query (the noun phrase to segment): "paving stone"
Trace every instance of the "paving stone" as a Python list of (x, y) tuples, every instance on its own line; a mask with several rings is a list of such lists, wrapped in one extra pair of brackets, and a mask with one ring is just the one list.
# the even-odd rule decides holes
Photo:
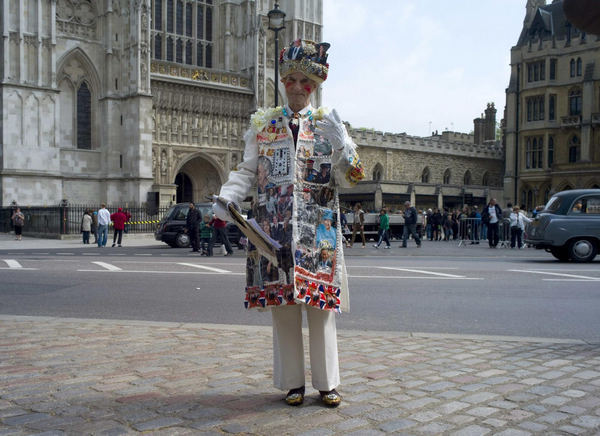
[(523, 428), (523, 429), (532, 431), (533, 432), (541, 432), (547, 429), (547, 425), (529, 421), (519, 423), (519, 427)]
[(426, 425), (418, 427), (418, 431), (419, 433), (435, 435), (439, 435), (452, 429), (454, 426), (446, 423), (434, 422), (435, 423), (430, 423)]
[(137, 430), (142, 431), (155, 430), (167, 427), (175, 426), (180, 424), (183, 422), (181, 419), (177, 418), (162, 417), (154, 420), (136, 424), (132, 426)]
[(589, 433), (589, 429), (585, 429), (583, 428), (570, 425), (566, 425), (564, 426), (559, 427), (559, 430), (568, 434), (578, 435), (583, 434)]
[(573, 425), (574, 425), (591, 429), (595, 428), (600, 427), (600, 417), (596, 416), (584, 415), (576, 418), (571, 421)]
[(487, 434), (491, 432), (491, 430), (487, 428), (477, 425), (472, 425), (457, 431), (451, 433), (451, 435), (456, 436), (482, 436)]
[(407, 419), (403, 419), (399, 420), (391, 421), (381, 424), (379, 428), (386, 432), (396, 432), (399, 430), (403, 430), (412, 427), (416, 424), (415, 422)]
[(532, 433), (526, 431), (510, 428), (512, 429), (507, 429), (498, 433), (495, 433), (495, 436), (530, 436), (531, 434)]
[(498, 412), (499, 409), (491, 407), (477, 407), (464, 412), (471, 415), (481, 417), (486, 417), (495, 413)]

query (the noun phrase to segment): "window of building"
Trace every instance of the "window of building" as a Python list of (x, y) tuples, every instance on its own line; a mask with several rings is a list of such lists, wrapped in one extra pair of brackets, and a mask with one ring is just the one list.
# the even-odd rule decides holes
[(544, 120), (545, 105), (544, 102), (545, 98), (542, 94), (542, 96), (538, 96), (530, 97), (526, 98), (527, 114), (527, 121), (533, 121)]
[(556, 80), (557, 60), (558, 59), (550, 59), (550, 64), (549, 79), (552, 80)]
[(570, 77), (575, 77), (576, 73), (575, 59), (571, 59), (570, 62)]
[(577, 88), (569, 91), (569, 114), (572, 116), (581, 115), (582, 105), (582, 94), (581, 89)]
[(183, 35), (183, 9), (184, 11), (183, 2), (180, 0), (178, 2), (177, 0), (176, 19), (176, 33), (179, 35)]
[(176, 62), (179, 63), (183, 63), (183, 42), (181, 39), (177, 39), (176, 44)]
[(443, 176), (443, 183), (447, 185), (451, 184), (451, 171), (450, 169), (446, 169)]
[(525, 158), (525, 165), (526, 169), (535, 169), (542, 168), (543, 164), (543, 137), (528, 137), (526, 141)]
[(381, 164), (378, 163), (375, 167), (374, 171), (373, 172), (373, 180), (376, 181), (381, 181), (383, 176), (383, 169), (381, 165)]
[(579, 76), (577, 77), (582, 76), (582, 62), (581, 58), (577, 58), (576, 65), (576, 75)]
[(91, 93), (86, 82), (82, 82), (77, 92), (77, 106), (76, 110), (77, 114), (77, 149), (91, 149)]
[(190, 65), (212, 68), (213, 22), (213, 0), (155, 0), (153, 10), (153, 33), (154, 43), (152, 47), (154, 52), (153, 58)]
[(556, 95), (550, 95), (549, 98), (549, 120), (555, 120), (556, 118)]
[(153, 22), (155, 31), (156, 30), (162, 30), (162, 0), (154, 0), (154, 18)]
[(162, 38), (160, 34), (156, 34), (154, 37), (154, 58), (157, 59), (161, 59), (162, 57)]
[(426, 167), (423, 171), (421, 177), (421, 182), (424, 183), (429, 183), (430, 177), (430, 171), (428, 167)]
[(548, 161), (548, 167), (551, 168), (553, 164), (554, 158), (554, 138), (553, 136), (549, 136), (548, 141), (548, 153), (547, 157)]
[(485, 186), (490, 186), (490, 177), (488, 172), (487, 171), (483, 174), (482, 179), (482, 185)]
[(569, 151), (568, 162), (571, 163), (575, 163), (579, 161), (580, 157), (581, 147), (579, 139), (577, 135), (573, 135), (570, 140), (569, 143)]
[(545, 60), (535, 62), (527, 64), (528, 76), (528, 82), (532, 82), (545, 80)]
[(472, 183), (472, 179), (471, 172), (468, 170), (467, 170), (464, 175), (463, 181), (464, 183), (464, 185), (471, 185)]
[(192, 52), (192, 42), (188, 40), (186, 43), (185, 58), (185, 63), (190, 65), (193, 63)]

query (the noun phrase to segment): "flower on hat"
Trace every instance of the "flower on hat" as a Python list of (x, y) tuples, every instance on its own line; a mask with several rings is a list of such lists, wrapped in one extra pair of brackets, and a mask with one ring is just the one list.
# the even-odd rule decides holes
[(320, 84), (327, 79), (329, 66), (327, 62), (327, 54), (330, 44), (325, 42), (317, 43), (313, 41), (297, 39), (280, 52), (281, 77), (284, 78), (289, 74), (296, 72), (301, 72), (318, 84)]

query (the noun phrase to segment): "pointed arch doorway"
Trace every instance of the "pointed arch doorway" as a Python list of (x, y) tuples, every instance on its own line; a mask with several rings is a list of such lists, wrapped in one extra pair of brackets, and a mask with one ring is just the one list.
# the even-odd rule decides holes
[(174, 184), (177, 185), (176, 192), (176, 199), (178, 203), (185, 202), (205, 202), (210, 201), (211, 196), (219, 192), (221, 184), (221, 177), (217, 168), (214, 164), (202, 155), (197, 155), (184, 162), (175, 178)]
[(176, 175), (175, 182), (177, 186), (176, 195), (176, 199), (177, 203), (188, 202), (193, 202), (193, 186), (191, 178), (185, 173), (181, 172)]

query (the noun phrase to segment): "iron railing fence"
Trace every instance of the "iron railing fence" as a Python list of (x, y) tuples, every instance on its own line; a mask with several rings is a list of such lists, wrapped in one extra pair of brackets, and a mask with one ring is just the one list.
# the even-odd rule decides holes
[[(24, 233), (32, 233), (44, 235), (62, 235), (77, 234), (81, 232), (81, 221), (86, 210), (92, 212), (100, 209), (100, 204), (69, 204), (56, 206), (19, 206), (25, 217)], [(155, 231), (159, 222), (171, 206), (152, 208), (145, 205), (124, 206), (119, 204), (105, 206), (112, 214), (121, 207), (132, 215), (126, 226), (127, 231), (133, 233), (151, 233)], [(0, 232), (8, 233), (14, 229), (11, 219), (15, 206), (0, 207)]]

